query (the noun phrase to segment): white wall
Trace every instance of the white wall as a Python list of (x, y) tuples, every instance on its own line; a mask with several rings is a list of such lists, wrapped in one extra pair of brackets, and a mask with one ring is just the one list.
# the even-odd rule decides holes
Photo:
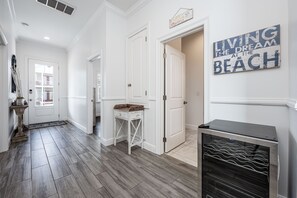
[[(209, 32), (205, 32), (208, 38), (206, 45), (208, 46), (210, 75), (209, 85), (209, 89), (211, 101), (216, 101), (222, 104), (209, 104), (210, 109), (209, 116), (210, 119), (221, 118), (263, 124), (267, 124), (276, 126), (280, 142), (279, 147), (281, 168), (281, 172), (279, 184), (279, 194), (287, 196), (288, 179), (288, 133), (289, 129), (288, 116), (288, 110), (285, 104), (288, 97), (288, 19), (287, 15), (288, 11), (287, 1), (273, 0), (265, 0), (261, 1), (251, 0), (235, 1), (237, 0), (215, 1), (190, 0), (186, 1), (178, 0), (174, 1), (170, 0), (152, 0), (149, 4), (132, 16), (128, 17), (128, 30), (133, 32), (150, 21), (150, 36), (149, 40), (150, 64), (150, 103), (151, 107), (147, 113), (147, 119), (151, 125), (158, 128), (150, 127), (146, 132), (153, 146), (156, 146), (154, 139), (162, 133), (156, 119), (161, 110), (155, 108), (158, 100), (161, 104), (161, 98), (156, 87), (161, 86), (155, 83), (161, 81), (157, 78), (160, 68), (156, 68), (160, 61), (156, 59), (156, 49), (160, 47), (156, 45), (156, 40), (181, 28), (205, 18), (208, 18), (208, 22)], [(212, 66), (212, 46), (213, 42), (259, 29), (276, 24), (281, 24), (281, 53), (282, 63), (281, 68), (267, 71), (261, 71), (227, 75), (214, 76)], [(194, 19), (175, 28), (169, 29), (168, 24), (168, 20), (173, 17), (179, 8), (194, 8)], [(257, 99), (265, 103), (265, 106), (248, 104)], [(227, 104), (234, 103), (242, 99), (246, 102), (241, 105)], [(270, 106), (271, 102), (276, 101), (276, 106)]]
[[(289, 54), (290, 76), (290, 97), (293, 101), (297, 101), (297, 56), (296, 58), (297, 50), (297, 37), (296, 39), (297, 31), (297, 15), (296, 11), (297, 3), (295, 0), (289, 0), (289, 42)], [(297, 109), (292, 108), (290, 111), (290, 124), (289, 147), (289, 196), (287, 197), (297, 198), (297, 153)]]
[(103, 109), (101, 109), (102, 118), (101, 121), (103, 129), (102, 132), (102, 141), (104, 145), (112, 144), (113, 140), (113, 106), (118, 103), (125, 103), (125, 44), (126, 22), (123, 16), (107, 5), (103, 4), (86, 25), (80, 34), (78, 40), (69, 48), (68, 69), (69, 110), (68, 119), (85, 131), (87, 126), (86, 85), (86, 71), (88, 63), (87, 58), (103, 50), (102, 59), (103, 63), (102, 64), (103, 70), (102, 77), (103, 93), (102, 97)]
[(11, 63), (11, 57), (15, 52), (15, 28), (13, 25), (12, 8), (10, 0), (2, 0), (0, 3), (0, 25), (6, 37), (8, 42), (8, 46), (2, 46), (0, 51), (1, 55), (0, 70), (0, 82), (1, 90), (0, 88), (1, 93), (0, 98), (1, 113), (0, 126), (0, 152), (8, 150), (9, 145), (10, 141), (10, 137), (16, 125), (15, 120), (15, 115), (9, 108), (12, 102), (15, 98), (15, 94), (10, 93), (11, 89), (11, 73), (10, 69)]
[[(60, 102), (59, 106), (60, 120), (67, 120), (67, 53), (66, 49), (33, 41), (20, 39), (16, 42), (17, 61), (20, 71), (21, 82), (23, 83), (22, 90), (23, 88), (23, 95), (28, 102), (29, 94), (29, 89), (28, 85), (29, 79), (29, 59), (41, 60), (43, 61), (57, 63), (59, 66), (59, 79), (60, 85), (59, 90)], [(24, 115), (24, 124), (28, 124), (29, 115), (29, 111), (27, 110)]]
[(197, 130), (198, 126), (199, 125), (204, 123), (204, 102), (203, 104), (204, 98), (204, 57), (204, 49), (203, 45), (204, 43), (203, 31), (198, 32), (182, 38), (182, 51), (186, 56), (186, 100), (188, 103), (186, 106), (186, 117), (185, 121), (186, 123), (186, 127), (191, 128), (189, 129)]
[(167, 43), (166, 44), (180, 51), (182, 50), (182, 39), (181, 38), (177, 38), (177, 39), (172, 40)]
[[(105, 49), (106, 43), (105, 39), (106, 33), (106, 11), (104, 7), (100, 7), (96, 13), (95, 13), (82, 30), (72, 45), (68, 49), (68, 111), (68, 120), (73, 122), (77, 126), (86, 131), (87, 123), (87, 106), (86, 102), (87, 90), (87, 69), (88, 63), (87, 58), (97, 53), (102, 49), (103, 51), (103, 58), (105, 54)], [(103, 62), (105, 63), (104, 57)]]

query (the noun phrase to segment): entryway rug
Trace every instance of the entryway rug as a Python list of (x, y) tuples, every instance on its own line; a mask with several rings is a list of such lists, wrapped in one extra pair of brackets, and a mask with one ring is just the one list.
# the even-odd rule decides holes
[(34, 124), (30, 124), (28, 127), (29, 130), (42, 128), (49, 127), (58, 126), (65, 125), (68, 123), (65, 121), (56, 121), (52, 122), (42, 123)]

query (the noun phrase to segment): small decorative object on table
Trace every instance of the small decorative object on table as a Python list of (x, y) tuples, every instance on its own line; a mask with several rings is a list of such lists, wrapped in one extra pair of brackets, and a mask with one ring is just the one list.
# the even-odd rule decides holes
[(16, 134), (12, 139), (12, 142), (16, 142), (25, 141), (28, 139), (28, 136), (24, 133), (23, 128), (23, 115), (25, 110), (28, 106), (28, 104), (24, 98), (22, 94), (21, 82), (17, 68), (15, 55), (12, 56), (11, 65), (11, 70), (13, 79), (16, 89), (16, 98), (15, 100), (10, 107), (10, 109), (13, 109), (18, 117), (18, 130)]
[[(143, 120), (144, 105), (124, 104), (114, 105), (114, 146), (116, 146), (117, 140), (123, 138), (124, 136), (125, 135), (120, 136), (120, 132), (122, 131), (123, 125), (125, 121), (128, 123), (128, 132), (127, 136), (128, 146), (128, 154), (131, 154), (131, 147), (136, 146), (134, 145), (139, 145), (143, 148), (144, 133)], [(119, 128), (117, 128), (117, 122), (121, 123), (120, 124)]]

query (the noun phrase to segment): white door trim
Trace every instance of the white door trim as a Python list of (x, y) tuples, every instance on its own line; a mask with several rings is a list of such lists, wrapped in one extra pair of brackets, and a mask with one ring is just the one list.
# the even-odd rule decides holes
[(160, 37), (156, 40), (156, 96), (157, 99), (156, 104), (156, 132), (157, 130), (156, 139), (156, 154), (164, 154), (164, 145), (163, 141), (164, 133), (164, 104), (163, 100), (164, 86), (164, 61), (163, 57), (164, 47), (164, 43), (168, 42), (168, 41), (179, 37), (188, 35), (203, 29), (204, 33), (204, 121), (205, 123), (209, 121), (209, 106), (210, 102), (209, 89), (209, 83), (210, 75), (209, 77), (210, 69), (209, 65), (210, 61), (209, 52), (210, 49), (209, 44), (209, 21), (208, 17), (199, 20), (188, 25), (180, 28), (168, 34), (164, 35)]
[[(87, 95), (86, 99), (87, 111), (87, 122), (86, 133), (88, 134), (92, 134), (93, 132), (93, 106), (91, 102), (89, 102), (93, 99), (92, 94), (89, 87), (93, 85), (93, 82), (90, 81), (88, 77), (91, 74), (93, 74), (93, 65), (92, 63), (97, 60), (100, 60), (100, 65), (101, 81), (104, 82), (104, 77), (103, 68), (103, 54), (101, 49), (100, 52), (95, 53), (87, 58), (87, 70), (86, 77), (87, 81), (86, 85)], [(103, 126), (104, 112), (103, 103), (104, 105), (103, 99), (100, 104), (101, 117), (101, 121), (100, 128), (101, 137), (103, 137)], [(104, 89), (104, 83), (101, 89), (101, 97), (103, 97)]]

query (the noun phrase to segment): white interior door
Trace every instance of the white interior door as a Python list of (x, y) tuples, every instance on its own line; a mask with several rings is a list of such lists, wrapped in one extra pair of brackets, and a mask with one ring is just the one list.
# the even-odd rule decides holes
[[(87, 70), (87, 109), (87, 129), (86, 133), (88, 134), (92, 134), (93, 133), (94, 121), (96, 122), (96, 102), (100, 99), (101, 101), (102, 92), (101, 83), (99, 89), (98, 86), (98, 73), (100, 77), (100, 83), (102, 82), (101, 77), (102, 69), (101, 71), (102, 63), (101, 57), (102, 56), (99, 55), (89, 58)], [(102, 101), (100, 104), (100, 108), (101, 110)], [(94, 88), (97, 90), (94, 92)]]
[(29, 120), (29, 124), (40, 123), (55, 121), (59, 120), (59, 87), (58, 89), (59, 81), (59, 73), (58, 64), (54, 63), (46, 62), (37, 60), (29, 59)]
[(165, 133), (167, 141), (165, 143), (165, 152), (168, 152), (182, 143), (185, 142), (185, 107), (184, 103), (185, 99), (185, 55), (179, 51), (167, 45), (165, 47), (166, 52), (165, 67), (165, 85), (166, 83), (165, 90), (165, 94), (167, 98), (165, 102)]
[(147, 43), (147, 29), (144, 29), (128, 39), (128, 47), (127, 45), (128, 53), (128, 67), (127, 71), (128, 95), (128, 102), (132, 103), (136, 103), (143, 104), (147, 103), (148, 97), (148, 60), (147, 54), (148, 50)]

